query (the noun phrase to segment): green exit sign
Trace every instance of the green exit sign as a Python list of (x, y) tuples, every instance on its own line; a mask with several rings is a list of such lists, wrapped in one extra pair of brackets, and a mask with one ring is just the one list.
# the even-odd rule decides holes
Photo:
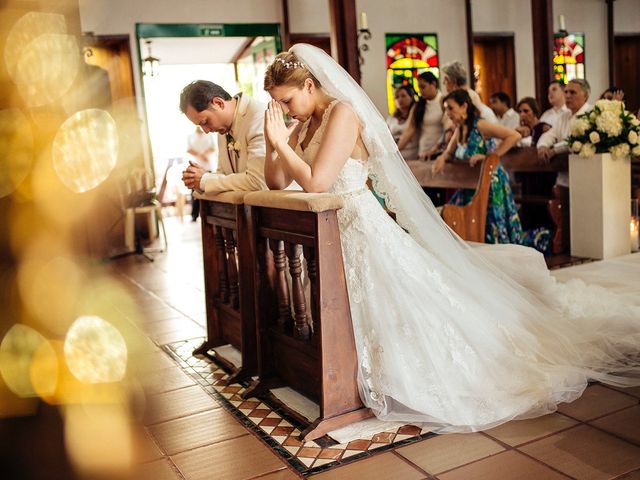
[(200, 25), (200, 36), (223, 36), (224, 30), (224, 25)]

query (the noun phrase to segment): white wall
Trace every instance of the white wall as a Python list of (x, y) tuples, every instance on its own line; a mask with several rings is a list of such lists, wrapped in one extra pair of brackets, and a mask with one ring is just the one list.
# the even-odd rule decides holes
[(469, 64), (467, 55), (464, 4), (464, 0), (404, 0), (400, 1), (370, 0), (356, 0), (356, 7), (359, 19), (360, 12), (366, 11), (372, 38), (368, 43), (370, 50), (364, 53), (365, 62), (362, 68), (362, 85), (380, 111), (386, 115), (387, 110), (386, 95), (385, 33), (438, 33), (440, 65), (459, 59), (465, 65)]
[(614, 3), (614, 31), (617, 33), (640, 33), (640, 0), (616, 0)]
[(535, 96), (534, 60), (533, 55), (531, 0), (510, 0), (507, 9), (503, 0), (472, 0), (472, 27), (474, 33), (486, 33), (505, 32), (514, 34), (516, 85), (516, 98), (511, 100), (515, 103), (519, 99), (526, 96)]
[(289, 20), (289, 27), (290, 33), (324, 33), (328, 34), (330, 31), (330, 26), (329, 5), (328, 0), (288, 0)]
[[(589, 100), (592, 104), (609, 85), (608, 72), (607, 23), (606, 10), (606, 3), (602, 0), (553, 0), (554, 24), (554, 32), (559, 30), (558, 18), (560, 14), (564, 15), (567, 32), (585, 32), (585, 75), (591, 87), (591, 95)], [(618, 8), (618, 1), (614, 4)]]

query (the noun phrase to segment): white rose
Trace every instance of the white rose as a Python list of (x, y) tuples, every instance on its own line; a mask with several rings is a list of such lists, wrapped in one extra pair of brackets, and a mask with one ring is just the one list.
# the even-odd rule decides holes
[(639, 119), (634, 117), (631, 121), (631, 124), (634, 126), (640, 126), (640, 121)]
[(587, 130), (590, 126), (589, 121), (585, 118), (578, 118), (572, 122), (571, 127), (571, 134), (574, 136), (579, 136), (584, 135)]
[(640, 145), (636, 145), (631, 151), (632, 155), (635, 156), (640, 157)]
[(600, 137), (597, 131), (592, 131), (589, 135), (589, 139), (591, 143), (595, 144), (599, 142), (600, 141)]
[(586, 157), (592, 156), (596, 154), (596, 150), (594, 145), (590, 143), (585, 143), (582, 147), (579, 153), (579, 156)]
[(630, 144), (635, 145), (638, 141), (638, 134), (636, 131), (632, 130), (631, 130), (628, 135), (628, 140)]
[(579, 141), (574, 141), (572, 144), (571, 148), (573, 152), (578, 153), (581, 149), (583, 144)]
[(605, 111), (596, 118), (595, 122), (597, 127), (599, 131), (606, 133), (610, 136), (614, 137), (620, 135), (623, 127), (620, 115), (615, 113), (611, 111)]
[(630, 148), (628, 144), (626, 143), (622, 143), (617, 145), (610, 148), (609, 151), (612, 155), (613, 157), (620, 158), (627, 156), (630, 152)]

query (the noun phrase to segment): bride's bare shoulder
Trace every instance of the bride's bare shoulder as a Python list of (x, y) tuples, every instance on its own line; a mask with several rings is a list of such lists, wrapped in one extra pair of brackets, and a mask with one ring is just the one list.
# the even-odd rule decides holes
[(330, 113), (329, 121), (332, 123), (337, 122), (344, 124), (345, 123), (354, 123), (359, 125), (359, 120), (357, 115), (352, 106), (348, 102), (338, 101), (332, 109)]

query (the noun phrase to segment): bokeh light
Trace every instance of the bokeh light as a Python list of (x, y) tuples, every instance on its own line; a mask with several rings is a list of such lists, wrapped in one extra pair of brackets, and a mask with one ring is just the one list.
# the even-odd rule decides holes
[(48, 105), (60, 98), (70, 89), (76, 80), (80, 66), (81, 58), (76, 38), (70, 35), (52, 34), (44, 34), (31, 41), (24, 49), (18, 62), (15, 77), (15, 82), (19, 92), (26, 104), (31, 107), (36, 107)]
[(82, 287), (86, 280), (86, 276), (82, 268), (70, 257), (56, 256), (50, 259), (44, 260), (47, 251), (38, 250), (37, 246), (42, 246), (42, 242), (36, 242), (30, 251), (31, 255), (21, 262), (18, 272), (18, 284), (21, 297), (26, 308), (42, 328), (61, 337), (65, 334), (76, 315), (78, 300)]
[(33, 137), (29, 122), (24, 114), (19, 109), (0, 110), (0, 151), (2, 155), (0, 159), (0, 198), (10, 194), (20, 185), (27, 175), (31, 167), (33, 155)]
[(21, 324), (15, 324), (8, 331), (0, 344), (0, 373), (7, 387), (16, 395), (20, 397), (32, 397), (38, 395), (31, 381), (31, 371), (33, 359), (36, 353), (47, 340), (41, 334), (31, 327)]
[(59, 366), (58, 357), (50, 342), (42, 342), (39, 347), (35, 350), (30, 370), (30, 377), (33, 388), (37, 395), (47, 401), (51, 402), (57, 388), (59, 373)]
[(118, 135), (115, 121), (106, 111), (95, 109), (88, 109), (76, 113), (66, 120), (61, 126), (54, 140), (52, 155), (54, 168), (58, 176), (65, 186), (74, 192), (85, 192), (94, 188), (103, 182), (109, 175), (115, 166), (118, 158)]
[(60, 14), (37, 12), (29, 12), (23, 16), (15, 23), (7, 36), (4, 51), (4, 57), (7, 70), (9, 74), (15, 81), (18, 64), (26, 47), (35, 39), (44, 34), (67, 34), (66, 23), (64, 16)]
[(127, 358), (127, 347), (123, 337), (117, 329), (109, 323), (97, 316), (81, 316), (73, 323), (67, 334), (64, 345), (64, 353), (67, 366), (75, 377), (82, 382), (92, 383), (113, 382), (122, 380), (126, 372)]
[(93, 406), (81, 405), (71, 405), (66, 407), (64, 412), (65, 424), (65, 430), (64, 434), (67, 453), (74, 467), (81, 473), (91, 478), (92, 473), (99, 473), (100, 478), (109, 478), (109, 474), (116, 477), (126, 472), (132, 466), (133, 456), (131, 423), (126, 407), (116, 404), (104, 405)]

